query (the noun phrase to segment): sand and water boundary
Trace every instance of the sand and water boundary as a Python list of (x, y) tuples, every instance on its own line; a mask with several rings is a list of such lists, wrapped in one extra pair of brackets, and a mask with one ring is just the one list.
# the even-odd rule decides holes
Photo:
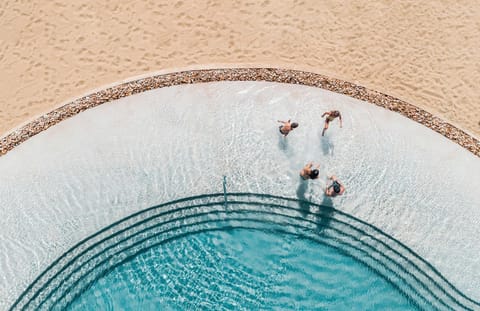
[(64, 105), (28, 123), (0, 139), (0, 155), (3, 155), (31, 137), (68, 118), (88, 109), (117, 99), (153, 89), (184, 84), (202, 83), (218, 81), (264, 81), (295, 84), (317, 87), (372, 103), (376, 105), (401, 114), (431, 129), (463, 147), (480, 158), (480, 141), (466, 132), (420, 108), (388, 95), (349, 82), (327, 77), (323, 75), (308, 72), (285, 69), (267, 68), (229, 68), (224, 69), (189, 70), (150, 76), (115, 85), (80, 98)]

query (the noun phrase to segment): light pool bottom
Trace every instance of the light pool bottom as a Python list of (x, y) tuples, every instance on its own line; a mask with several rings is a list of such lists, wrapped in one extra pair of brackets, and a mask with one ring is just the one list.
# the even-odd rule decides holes
[[(374, 226), (407, 246), (433, 267), (463, 295), (480, 302), (480, 244), (477, 239), (480, 234), (480, 159), (436, 133), (400, 115), (358, 100), (316, 88), (263, 82), (219, 82), (162, 88), (130, 96), (87, 110), (31, 138), (0, 159), (0, 310), (8, 309), (49, 266), (80, 241), (119, 220), (155, 205), (187, 197), (220, 192), (223, 175), (228, 177), (228, 192), (252, 192), (306, 200), (316, 203), (323, 202), (327, 176), (334, 173), (347, 187), (345, 195), (334, 199), (330, 206)], [(305, 186), (299, 180), (299, 170), (310, 161), (320, 162), (320, 178)], [(335, 108), (342, 112), (343, 128), (336, 122), (332, 123), (325, 136), (321, 136), (323, 126), (322, 113)], [(285, 139), (278, 134), (278, 121), (290, 118), (301, 125)], [(456, 302), (445, 294), (438, 294), (447, 306)], [(478, 306), (456, 295), (462, 304)]]
[(398, 289), (363, 264), (333, 248), (302, 237), (274, 232), (245, 229), (234, 229), (201, 233), (181, 238), (151, 249), (116, 268), (99, 280), (70, 305), (70, 310), (197, 310), (201, 309), (230, 310), (284, 309), (294, 310), (412, 310), (417, 309)]

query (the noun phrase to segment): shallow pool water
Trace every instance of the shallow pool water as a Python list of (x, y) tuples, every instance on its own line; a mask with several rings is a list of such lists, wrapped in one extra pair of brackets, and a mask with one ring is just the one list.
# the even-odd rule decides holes
[[(229, 191), (265, 193), (308, 200), (319, 203), (325, 199), (323, 192), (328, 174), (335, 174), (347, 185), (345, 195), (332, 201), (332, 206), (374, 225), (408, 246), (425, 259), (467, 296), (480, 300), (480, 244), (477, 238), (480, 234), (480, 159), (438, 134), (402, 116), (367, 103), (317, 88), (262, 82), (221, 82), (170, 87), (146, 92), (125, 98), (88, 110), (49, 129), (30, 139), (0, 159), (0, 270), (0, 310), (9, 306), (48, 265), (79, 241), (114, 222), (135, 212), (160, 203), (199, 194), (221, 192), (223, 175), (227, 176)], [(303, 184), (297, 174), (307, 161), (320, 162), (321, 179)], [(345, 125), (340, 129), (337, 122), (332, 123), (325, 137), (321, 137), (322, 113), (331, 109), (341, 110)], [(285, 139), (279, 135), (277, 121), (289, 118), (299, 122), (300, 126)]]

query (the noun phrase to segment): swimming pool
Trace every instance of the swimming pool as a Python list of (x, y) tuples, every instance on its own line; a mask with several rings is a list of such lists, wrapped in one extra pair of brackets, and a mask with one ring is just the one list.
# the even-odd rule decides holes
[(426, 309), (447, 310), (451, 308), (467, 310), (479, 306), (456, 289), (431, 266), (408, 248), (376, 228), (327, 205), (319, 205), (299, 200), (259, 194), (234, 194), (226, 192), (183, 199), (146, 209), (108, 227), (73, 247), (39, 277), (15, 304), (13, 309), (57, 310), (116, 309), (186, 309), (199, 307), (221, 309), (283, 308), (306, 309), (326, 308), (331, 309)]
[[(228, 176), (229, 192), (260, 193), (307, 200), (322, 204), (325, 178), (306, 184), (299, 183), (298, 172), (305, 163), (312, 160), (320, 162), (322, 177), (334, 172), (347, 186), (346, 195), (331, 202), (334, 208), (377, 227), (382, 232), (405, 245), (433, 267), (466, 296), (478, 299), (480, 262), (477, 258), (480, 248), (476, 238), (479, 234), (478, 190), (480, 186), (480, 164), (478, 158), (435, 133), (403, 117), (351, 98), (311, 87), (254, 82), (222, 82), (172, 87), (143, 93), (97, 107), (63, 122), (31, 139), (0, 159), (0, 168), (4, 182), (0, 187), (2, 210), (0, 246), (3, 256), (0, 260), (2, 267), (2, 306), (10, 305), (42, 271), (79, 241), (118, 220), (157, 204), (191, 196), (218, 192), (224, 175)], [(236, 232), (239, 241), (246, 241), (248, 236), (261, 239), (268, 246), (298, 235), (270, 234), (272, 230), (254, 231), (239, 228)], [(319, 116), (334, 107), (341, 110), (344, 117), (344, 129), (333, 124), (323, 139), (320, 134), (322, 125)], [(286, 140), (279, 136), (276, 120), (290, 117), (300, 122), (300, 126)], [(321, 248), (313, 238), (304, 239), (301, 249)], [(358, 273), (365, 275), (379, 275), (358, 264)], [(213, 235), (205, 233), (200, 239), (207, 245)], [(172, 247), (190, 240), (186, 237), (166, 247)], [(340, 254), (336, 258), (340, 263), (347, 259)], [(319, 253), (307, 253), (307, 259)], [(122, 267), (116, 275), (122, 275)]]

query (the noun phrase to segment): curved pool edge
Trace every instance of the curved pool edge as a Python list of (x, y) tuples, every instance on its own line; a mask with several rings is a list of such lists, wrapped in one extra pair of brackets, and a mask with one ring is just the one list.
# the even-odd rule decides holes
[[(84, 280), (103, 271), (95, 272), (96, 268), (106, 264), (105, 269), (110, 270), (110, 264), (120, 265), (127, 258), (136, 256), (150, 246), (152, 240), (163, 234), (166, 241), (175, 237), (177, 228), (192, 227), (195, 234), (197, 224), (204, 223), (231, 221), (230, 214), (234, 215), (233, 220), (236, 225), (242, 224), (240, 215), (244, 212), (266, 214), (266, 220), (250, 219), (250, 215), (243, 220), (276, 222), (283, 227), (296, 226), (308, 231), (315, 237), (332, 239), (331, 246), (336, 247), (373, 269), (392, 284), (405, 281), (410, 288), (405, 291), (397, 287), (405, 295), (411, 299), (418, 300), (415, 304), (421, 308), (429, 305), (439, 309), (459, 308), (467, 310), (472, 310), (480, 307), (480, 303), (466, 296), (444, 277), (437, 269), (407, 246), (376, 227), (349, 214), (332, 207), (287, 197), (255, 193), (214, 193), (183, 198), (157, 205), (132, 214), (107, 226), (79, 242), (54, 261), (27, 287), (8, 310), (21, 310), (28, 309), (33, 305), (37, 307), (44, 307), (45, 299), (54, 299), (54, 305), (64, 299), (71, 302), (73, 292), (75, 297), (81, 294)], [(58, 291), (63, 292), (59, 297), (54, 294)], [(133, 254), (128, 254), (128, 249), (133, 249)], [(121, 254), (117, 255), (120, 248)]]
[(392, 96), (378, 92), (350, 82), (315, 73), (290, 69), (268, 68), (222, 68), (218, 69), (207, 69), (189, 70), (158, 74), (114, 85), (74, 100), (41, 116), (8, 134), (0, 138), (0, 156), (4, 155), (17, 146), (30, 138), (54, 125), (83, 111), (111, 101), (150, 90), (177, 85), (227, 81), (262, 81), (302, 85), (320, 88), (374, 104), (385, 109), (396, 112), (431, 129), (480, 157), (480, 140), (442, 119), (420, 108)]

